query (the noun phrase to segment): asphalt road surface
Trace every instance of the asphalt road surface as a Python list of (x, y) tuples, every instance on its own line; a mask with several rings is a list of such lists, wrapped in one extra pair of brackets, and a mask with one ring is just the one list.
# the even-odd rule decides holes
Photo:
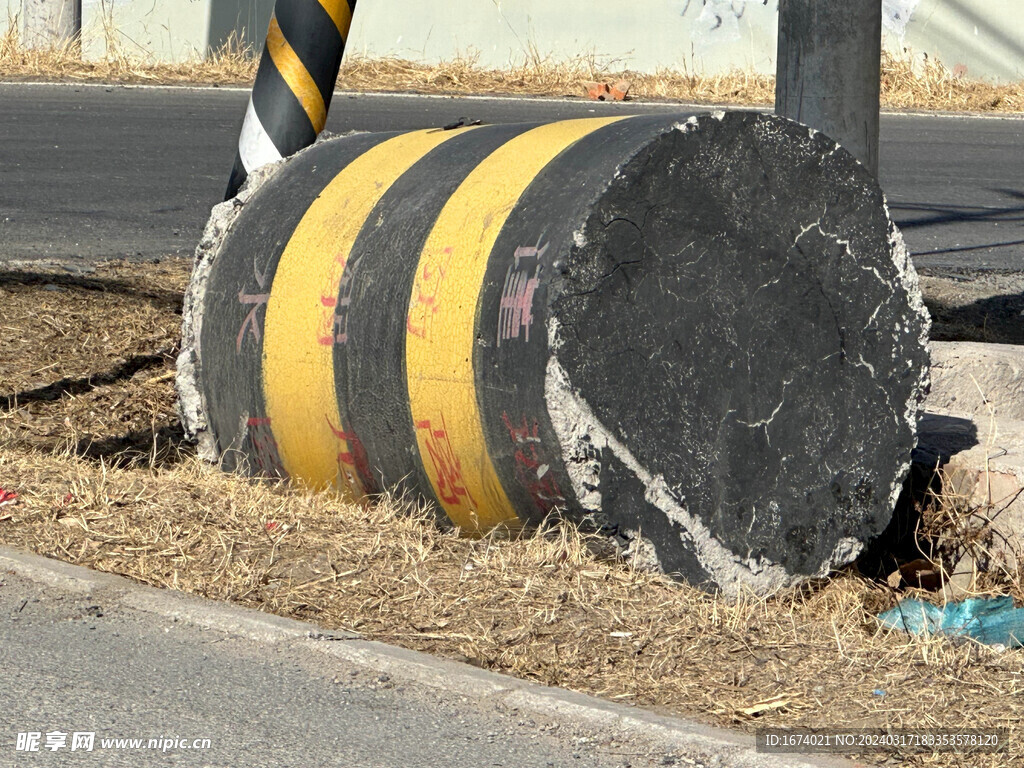
[(853, 768), (839, 757), (758, 754), (750, 737), (512, 679), (494, 673), (374, 643), (351, 634), (324, 632), (315, 626), (137, 584), (128, 580), (0, 548), (0, 766), (193, 766), (197, 768), (435, 768), (533, 767), (640, 768), (681, 764), (697, 768)]
[[(129, 610), (102, 601), (45, 588), (10, 573), (0, 578), (0, 765), (210, 766), (374, 768), (378, 766), (474, 768), (481, 766), (592, 766), (596, 768), (658, 765), (665, 755), (637, 756), (634, 748), (601, 746), (586, 737), (495, 710), (481, 711), (471, 703), (412, 685), (394, 683), (390, 676), (357, 669), (310, 652), (268, 645)], [(73, 733), (93, 733), (93, 754), (71, 749)], [(18, 748), (18, 733), (41, 733), (36, 754)], [(45, 733), (68, 733), (66, 746), (48, 751)], [(172, 740), (168, 751), (146, 749), (150, 738)], [(172, 747), (175, 738), (190, 745), (185, 749)], [(123, 740), (142, 739), (133, 749)]]
[[(247, 97), (247, 90), (0, 84), (0, 259), (156, 257), (192, 252), (211, 207), (222, 198)], [(919, 268), (938, 271), (1024, 270), (1024, 119), (941, 116), (883, 115), (881, 127), (881, 182)], [(694, 111), (696, 107), (551, 100), (393, 96), (336, 94), (327, 130), (406, 130), (443, 125), (464, 116), (492, 123), (545, 120), (603, 114), (661, 110)]]

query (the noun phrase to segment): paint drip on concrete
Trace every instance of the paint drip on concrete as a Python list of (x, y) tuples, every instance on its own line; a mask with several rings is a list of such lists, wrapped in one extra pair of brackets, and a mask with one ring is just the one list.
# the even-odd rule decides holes
[(907, 26), (921, 0), (882, 0), (882, 21), (885, 31), (899, 38), (901, 43), (905, 35)]
[(702, 0), (699, 7), (696, 0), (685, 0), (681, 5), (680, 16), (697, 13), (690, 33), (694, 42), (700, 44), (713, 44), (739, 41), (741, 37), (739, 22), (746, 12), (748, 3), (767, 6), (770, 0)]

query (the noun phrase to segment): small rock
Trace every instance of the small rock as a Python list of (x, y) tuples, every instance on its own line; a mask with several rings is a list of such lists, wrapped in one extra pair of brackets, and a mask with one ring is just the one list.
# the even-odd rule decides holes
[(66, 272), (72, 274), (92, 274), (96, 271), (95, 267), (85, 264), (78, 264), (66, 263), (61, 265), (62, 269)]

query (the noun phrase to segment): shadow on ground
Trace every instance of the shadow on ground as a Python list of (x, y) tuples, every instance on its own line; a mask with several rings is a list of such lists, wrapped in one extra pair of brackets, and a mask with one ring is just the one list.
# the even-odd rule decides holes
[(133, 430), (124, 434), (109, 436), (98, 439), (87, 437), (81, 438), (75, 446), (75, 454), (88, 460), (101, 461), (106, 465), (127, 468), (151, 467), (158, 468), (173, 466), (196, 454), (194, 445), (186, 440), (183, 429), (178, 423), (160, 425), (148, 430)]
[(113, 384), (130, 379), (140, 371), (162, 366), (169, 362), (173, 364), (174, 358), (169, 354), (138, 355), (127, 360), (113, 369), (85, 377), (73, 378), (65, 378), (45, 386), (6, 395), (0, 395), (0, 411), (10, 411), (30, 403), (55, 401), (64, 397), (84, 394), (102, 386)]
[(184, 297), (181, 291), (168, 290), (145, 285), (135, 281), (112, 277), (101, 277), (78, 274), (68, 274), (0, 269), (0, 286), (8, 285), (41, 286), (49, 285), (115, 294), (130, 298), (147, 300), (162, 308), (170, 310), (180, 316)]
[(926, 305), (933, 318), (931, 337), (932, 341), (971, 341), (995, 343), (1024, 344), (1024, 293), (1015, 293), (982, 298), (962, 305), (934, 296), (926, 297)]
[(889, 525), (866, 549), (857, 562), (858, 569), (866, 576), (883, 580), (901, 565), (933, 554), (932, 534), (925, 520), (925, 513), (952, 492), (944, 487), (944, 477), (940, 469), (956, 454), (978, 445), (977, 425), (969, 419), (927, 412), (921, 420), (919, 444), (912, 457), (912, 464)]

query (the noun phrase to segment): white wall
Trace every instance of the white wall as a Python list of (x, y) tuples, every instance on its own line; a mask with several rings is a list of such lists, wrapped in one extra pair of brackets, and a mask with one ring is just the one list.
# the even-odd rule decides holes
[(83, 57), (87, 59), (103, 59), (107, 54), (148, 57), (163, 61), (179, 61), (204, 51), (208, 33), (209, 9), (207, 0), (162, 0), (147, 3), (134, 0), (82, 0), (82, 25)]
[[(433, 4), (418, 0), (362, 0), (355, 11), (348, 52), (374, 57), (395, 56), (431, 63), (475, 51), (482, 66), (501, 67), (537, 54), (557, 60), (592, 54), (615, 68), (651, 71), (664, 67), (712, 75), (735, 68), (769, 73), (775, 71), (777, 0), (545, 0), (449, 0)], [(890, 51), (937, 59), (951, 69), (958, 65), (967, 76), (1005, 81), (1024, 79), (1024, 0), (883, 0), (885, 45)], [(104, 56), (108, 40), (115, 40), (121, 51), (147, 54), (158, 60), (175, 61), (218, 47), (234, 30), (260, 48), (275, 0), (83, 0), (83, 40), (86, 57)], [(22, 0), (0, 0), (0, 33), (6, 29), (8, 16), (18, 13)]]
[(887, 18), (886, 43), (889, 50), (900, 51), (904, 49), (920, 58), (926, 55), (941, 62), (951, 70), (960, 66), (967, 77), (991, 79), (1004, 82), (1024, 79), (1024, 0), (887, 0), (886, 7), (908, 6), (911, 20), (893, 19), (891, 12)]
[(482, 66), (497, 67), (523, 60), (533, 51), (557, 60), (591, 53), (619, 68), (652, 71), (662, 66), (705, 72), (736, 68), (774, 71), (777, 1), (755, 0), (635, 0), (631, 3), (615, 0), (465, 0), (443, 3), (424, 3), (417, 0), (368, 0), (357, 7), (348, 51), (369, 56), (397, 56), (431, 63), (475, 50)]
[(20, 10), (21, 0), (0, 0), (0, 35), (6, 34), (9, 28), (10, 22), (19, 14)]
[[(207, 50), (219, 48), (232, 34), (259, 49), (262, 45), (275, 0), (82, 0), (82, 34), (83, 56), (88, 59), (99, 59), (109, 54), (171, 62), (178, 62), (206, 54)], [(20, 13), (22, 0), (0, 0), (0, 34), (7, 30), (10, 20)]]
[[(664, 67), (714, 74), (734, 68), (773, 72), (776, 52), (777, 0), (593, 0), (461, 0), (430, 4), (417, 0), (366, 0), (355, 13), (349, 51), (370, 57), (395, 56), (431, 63), (476, 50), (481, 65), (500, 68), (512, 61), (522, 61), (533, 51), (556, 59), (591, 53), (622, 68), (649, 71)], [(964, 65), (968, 76), (1002, 80), (1024, 80), (1024, 0), (883, 0), (886, 48), (894, 52), (909, 51), (919, 57), (927, 55), (949, 66)]]

